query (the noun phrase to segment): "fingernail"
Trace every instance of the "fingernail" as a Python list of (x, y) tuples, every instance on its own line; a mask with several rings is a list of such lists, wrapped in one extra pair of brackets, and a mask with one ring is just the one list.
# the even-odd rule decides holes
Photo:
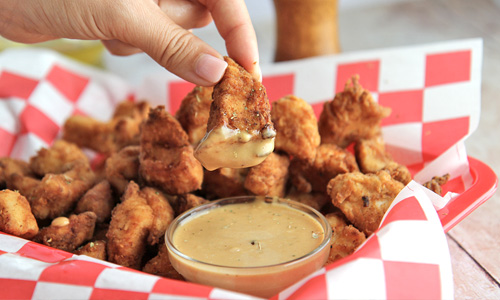
[(215, 83), (219, 81), (222, 77), (228, 64), (225, 61), (208, 54), (202, 54), (198, 60), (196, 64), (196, 71), (197, 75), (210, 82)]

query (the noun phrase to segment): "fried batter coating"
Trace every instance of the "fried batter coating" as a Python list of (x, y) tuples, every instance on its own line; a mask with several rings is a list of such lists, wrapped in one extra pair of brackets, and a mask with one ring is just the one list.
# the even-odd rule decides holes
[(249, 168), (220, 168), (213, 171), (205, 170), (204, 176), (204, 180), (202, 185), (202, 189), (205, 193), (208, 199), (213, 199), (230, 197), (235, 196), (242, 196), (248, 194), (244, 186), (245, 178), (248, 172)]
[(140, 161), (139, 163), (140, 146), (133, 145), (131, 146), (126, 146), (116, 153), (112, 154), (105, 162), (105, 172), (107, 181), (110, 183), (118, 195), (122, 195), (130, 181), (138, 182), (139, 176), (139, 169)]
[(199, 161), (194, 158), (193, 153), (193, 149), (189, 142), (188, 137), (177, 120), (165, 110), (163, 106), (159, 106), (151, 110), (149, 117), (144, 126), (142, 131), (140, 149), (140, 163), (139, 172), (142, 179), (149, 185), (160, 188), (168, 194), (182, 194), (191, 192), (201, 188), (203, 177), (203, 169)]
[(442, 193), (442, 186), (448, 182), (450, 175), (446, 174), (442, 176), (435, 176), (430, 180), (427, 182), (423, 184), (423, 186), (431, 190), (435, 193), (439, 195), (443, 194)]
[(95, 181), (95, 176), (88, 163), (83, 163), (80, 161), (76, 161), (65, 166), (69, 168), (66, 172), (59, 174), (46, 174), (38, 185), (33, 189), (28, 198), (34, 215), (39, 220), (51, 219), (63, 215), (71, 210), (79, 199), (85, 194), (85, 192), (93, 186)]
[(110, 225), (106, 235), (108, 241), (107, 248), (108, 260), (126, 267), (137, 269), (141, 267), (142, 258), (145, 253), (147, 244), (152, 245), (157, 244), (164, 234), (168, 226), (173, 219), (173, 211), (169, 204), (167, 199), (158, 190), (147, 187), (141, 190), (136, 183), (130, 182), (123, 196), (122, 202), (117, 205), (113, 210)]
[(238, 168), (250, 167), (259, 164), (273, 151), (276, 132), (271, 120), (270, 107), (265, 88), (259, 81), (253, 79), (252, 75), (230, 58), (224, 57), (228, 65), (222, 78), (213, 90), (213, 101), (211, 105), (206, 134), (196, 149), (195, 155), (207, 170), (214, 170), (221, 167)]
[(364, 139), (357, 141), (354, 148), (357, 161), (361, 172), (366, 173), (375, 173), (381, 170), (385, 170), (389, 171), (392, 177), (406, 185), (412, 180), (411, 174), (406, 166), (399, 164), (393, 160), (390, 154), (386, 152), (384, 144), (381, 137), (377, 138), (371, 139)]
[(351, 254), (366, 240), (365, 234), (353, 226), (347, 223), (345, 216), (340, 212), (335, 213), (330, 213), (325, 216), (332, 228), (332, 242), (329, 257), (326, 263), (326, 265), (338, 260)]
[(5, 189), (0, 191), (0, 231), (17, 236), (22, 238), (29, 239), (33, 238), (38, 233), (39, 229), (35, 218), (32, 213), (28, 200), (18, 192)]
[(97, 217), (97, 223), (101, 223), (105, 222), (109, 220), (111, 216), (111, 212), (115, 205), (115, 200), (113, 196), (110, 184), (107, 180), (102, 180), (87, 191), (78, 201), (74, 212), (78, 214), (87, 211), (91, 211), (95, 213)]
[(210, 110), (210, 106), (212, 102), (212, 97), (213, 87), (207, 87), (197, 86), (189, 93), (188, 93), (182, 101), (179, 109), (176, 113), (175, 116), (188, 135), (191, 145), (196, 146), (204, 136), (207, 131), (207, 126)]
[(310, 161), (314, 159), (316, 153), (316, 149), (319, 145), (321, 140), (318, 129), (318, 121), (314, 113), (311, 105), (302, 99), (292, 95), (290, 95), (280, 99), (273, 103), (271, 113), (271, 117), (277, 133), (275, 141), (275, 149), (283, 151), (287, 153), (291, 156)]
[(323, 193), (317, 192), (306, 193), (298, 192), (295, 188), (291, 188), (287, 195), (284, 197), (307, 205), (319, 211), (321, 211), (324, 206), (330, 201), (329, 197), (324, 191)]
[(159, 246), (158, 254), (146, 263), (142, 270), (143, 272), (172, 279), (185, 281), (185, 280), (173, 267), (171, 263), (168, 255), (168, 251), (165, 243), (161, 243)]
[(391, 113), (391, 109), (380, 106), (372, 97), (371, 93), (363, 88), (359, 83), (359, 76), (353, 76), (345, 85), (344, 91), (337, 93), (332, 101), (325, 102), (323, 110), (320, 115), (318, 125), (322, 143), (332, 143), (344, 148), (350, 144), (360, 139), (366, 139), (376, 137), (381, 134), (380, 121)]
[(291, 182), (299, 192), (308, 193), (312, 191), (325, 193), (329, 180), (340, 174), (351, 172), (359, 170), (354, 156), (352, 153), (333, 144), (321, 144), (317, 149), (314, 161), (310, 162), (295, 158), (291, 160), (290, 170)]
[(101, 122), (91, 117), (78, 115), (72, 116), (67, 119), (63, 127), (63, 139), (76, 144), (80, 147), (88, 148), (101, 153), (111, 154), (126, 146), (139, 144), (139, 140), (142, 122), (146, 119), (150, 108), (149, 104), (144, 101), (136, 103), (128, 101), (124, 101), (118, 105), (112, 118), (109, 122)]
[(364, 174), (360, 172), (355, 172), (338, 175), (329, 182), (327, 188), (328, 193), (334, 206), (338, 207), (352, 224), (368, 236), (372, 234), (378, 227), (385, 213), (394, 199), (404, 187), (402, 183), (393, 179), (387, 171), (380, 171), (374, 174)]
[(40, 176), (47, 174), (57, 174), (62, 173), (67, 169), (66, 164), (79, 160), (85, 163), (89, 162), (87, 157), (76, 144), (61, 140), (56, 140), (50, 148), (43, 148), (38, 151), (36, 155), (30, 158), (30, 167), (34, 173)]
[(32, 241), (51, 247), (65, 251), (72, 252), (78, 247), (92, 238), (94, 232), (96, 221), (96, 215), (92, 212), (86, 212), (76, 215), (70, 215), (69, 218), (63, 217), (54, 218), (50, 226), (42, 228)]
[(78, 255), (84, 255), (105, 261), (107, 259), (106, 250), (106, 242), (102, 240), (97, 240), (95, 241), (91, 241), (75, 250), (74, 253)]
[(288, 156), (279, 154), (273, 152), (260, 164), (250, 168), (250, 169), (245, 179), (244, 186), (247, 190), (256, 195), (265, 196), (273, 196), (282, 197), (285, 195), (287, 180), (288, 182), (289, 173), (288, 168), (290, 164), (290, 160)]
[(174, 209), (175, 215), (178, 215), (190, 209), (210, 202), (210, 201), (202, 197), (197, 196), (193, 194), (184, 194), (182, 195), (178, 195), (173, 197), (169, 199), (169, 201), (173, 209)]
[(26, 161), (11, 158), (7, 157), (0, 157), (0, 188), (5, 187), (15, 190), (16, 188), (12, 186), (10, 181), (13, 174), (17, 174), (20, 176), (34, 176), (29, 165)]

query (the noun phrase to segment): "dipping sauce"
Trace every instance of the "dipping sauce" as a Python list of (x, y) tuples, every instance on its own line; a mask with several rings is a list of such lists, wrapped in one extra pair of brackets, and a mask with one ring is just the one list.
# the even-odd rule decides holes
[(261, 137), (266, 134), (258, 131), (254, 132), (247, 132), (222, 126), (214, 129), (205, 135), (197, 147), (194, 154), (196, 158), (200, 161), (205, 168), (210, 171), (223, 167), (234, 168), (244, 168), (254, 166), (260, 164), (274, 149), (274, 141), (275, 131), (271, 132), (272, 137), (266, 138)]
[(223, 199), (195, 208), (178, 217), (171, 225), (165, 236), (171, 262), (178, 272), (190, 281), (244, 293), (260, 297), (270, 297), (322, 267), (328, 258), (331, 235), (331, 227), (323, 216), (312, 208), (294, 201), (267, 197), (257, 197), (250, 196)]

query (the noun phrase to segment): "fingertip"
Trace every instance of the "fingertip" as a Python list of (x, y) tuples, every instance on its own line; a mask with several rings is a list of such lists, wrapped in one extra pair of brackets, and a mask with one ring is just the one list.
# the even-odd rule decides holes
[(211, 84), (214, 85), (221, 79), (228, 65), (225, 61), (212, 55), (208, 54), (202, 54), (197, 60), (195, 66), (195, 71), (197, 75)]

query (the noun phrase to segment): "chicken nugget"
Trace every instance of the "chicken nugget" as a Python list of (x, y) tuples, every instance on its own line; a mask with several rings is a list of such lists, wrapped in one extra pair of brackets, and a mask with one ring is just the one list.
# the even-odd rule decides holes
[(174, 211), (170, 204), (168, 200), (162, 192), (157, 189), (150, 187), (144, 187), (141, 191), (142, 196), (144, 197), (148, 205), (151, 207), (153, 215), (152, 225), (149, 230), (149, 234), (147, 240), (150, 245), (154, 245), (160, 242), (164, 237), (164, 235), (169, 225), (174, 219)]
[(290, 169), (291, 182), (299, 192), (308, 193), (312, 191), (325, 193), (329, 180), (340, 174), (351, 172), (359, 170), (356, 162), (355, 157), (352, 153), (333, 144), (321, 144), (317, 149), (315, 159), (311, 162), (295, 158), (291, 160)]
[(370, 92), (362, 87), (359, 83), (359, 76), (354, 76), (348, 80), (343, 91), (336, 94), (333, 100), (325, 102), (323, 109), (320, 115), (318, 125), (321, 138), (321, 143), (333, 143), (343, 148), (360, 139), (366, 139), (379, 136), (381, 133), (380, 121), (391, 113), (391, 109), (380, 106), (373, 98)]
[(17, 174), (20, 176), (34, 176), (29, 165), (26, 161), (11, 158), (7, 157), (0, 157), (0, 188), (17, 189), (12, 187), (10, 182), (12, 174)]
[(362, 244), (365, 242), (366, 238), (365, 234), (357, 229), (357, 228), (349, 224), (347, 224), (347, 220), (344, 215), (340, 212), (330, 213), (325, 216), (328, 221), (332, 227), (332, 244), (330, 249), (330, 253), (327, 260), (326, 265), (338, 260), (351, 254)]
[(115, 200), (113, 196), (110, 184), (107, 180), (102, 180), (91, 188), (78, 200), (74, 213), (78, 214), (87, 211), (91, 211), (95, 213), (97, 217), (97, 223), (101, 223), (105, 222), (109, 220), (111, 216), (111, 212), (115, 205)]
[(288, 155), (283, 155), (272, 152), (261, 164), (251, 167), (245, 179), (244, 186), (247, 190), (256, 195), (265, 196), (272, 196), (283, 197), (285, 194), (287, 181), (289, 176), (288, 169), (290, 162)]
[(191, 145), (196, 146), (204, 136), (207, 131), (207, 127), (210, 111), (210, 106), (212, 102), (212, 97), (213, 87), (208, 87), (196, 86), (182, 101), (179, 109), (176, 113), (175, 116), (188, 135)]
[(52, 220), (50, 226), (42, 228), (32, 241), (51, 247), (65, 251), (72, 252), (77, 248), (92, 238), (94, 232), (97, 216), (92, 212), (85, 212), (77, 215), (73, 214), (68, 217), (58, 217)]
[(111, 154), (126, 146), (139, 144), (139, 140), (141, 129), (141, 124), (147, 116), (150, 108), (149, 104), (144, 101), (136, 103), (128, 101), (124, 101), (118, 105), (112, 118), (109, 122), (103, 122), (87, 116), (78, 115), (72, 116), (66, 120), (63, 126), (63, 139), (76, 144), (80, 147), (88, 148), (100, 153)]
[(177, 120), (165, 110), (164, 106), (159, 106), (151, 110), (149, 117), (144, 125), (141, 137), (140, 154), (139, 158), (140, 162), (139, 173), (142, 180), (147, 184), (161, 189), (168, 194), (182, 194), (191, 192), (201, 188), (203, 177), (203, 168), (200, 163), (193, 155), (193, 148), (190, 144), (187, 135)]
[(210, 201), (202, 197), (197, 196), (193, 194), (182, 194), (184, 195), (179, 195), (172, 197), (169, 201), (173, 209), (174, 209), (175, 215), (179, 215), (184, 212), (190, 209), (210, 202)]
[(446, 174), (442, 176), (435, 176), (430, 180), (423, 184), (423, 186), (429, 189), (435, 193), (439, 195), (441, 195), (442, 191), (442, 186), (448, 182), (450, 175)]
[(63, 215), (71, 210), (79, 199), (84, 195), (86, 191), (94, 185), (95, 176), (88, 163), (82, 163), (80, 160), (66, 165), (69, 169), (65, 172), (60, 174), (46, 174), (38, 185), (34, 187), (28, 198), (34, 215), (39, 220), (51, 219)]
[(273, 103), (271, 113), (272, 121), (276, 130), (275, 149), (283, 151), (287, 153), (291, 156), (310, 161), (314, 159), (316, 153), (316, 149), (319, 145), (321, 140), (318, 129), (318, 121), (314, 113), (311, 105), (302, 99), (292, 95), (290, 95), (280, 99)]
[(42, 176), (49, 173), (54, 174), (62, 173), (67, 170), (66, 164), (79, 160), (85, 163), (89, 163), (88, 157), (83, 152), (76, 144), (62, 140), (56, 140), (50, 148), (43, 148), (38, 151), (36, 155), (30, 158), (29, 164), (32, 171), (39, 176)]
[(255, 80), (245, 69), (229, 58), (225, 57), (228, 66), (221, 80), (215, 86), (213, 92), (213, 101), (211, 105), (206, 134), (197, 147), (195, 153), (196, 158), (201, 162), (206, 169), (211, 170), (223, 167), (236, 168), (243, 168), (256, 165), (263, 161), (274, 149), (275, 130), (271, 120), (270, 107), (265, 88), (259, 81)]
[(309, 206), (319, 211), (321, 211), (324, 206), (330, 201), (329, 196), (324, 192), (314, 192), (306, 193), (300, 192), (296, 189), (292, 187), (288, 193), (286, 194), (285, 198), (299, 202)]
[(221, 168), (211, 171), (205, 170), (204, 175), (204, 180), (202, 185), (202, 189), (208, 199), (213, 199), (230, 197), (237, 196), (242, 196), (247, 194), (244, 184), (245, 178), (248, 172), (249, 168)]
[(164, 242), (159, 245), (158, 254), (146, 263), (142, 270), (143, 272), (172, 279), (176, 280), (180, 280), (184, 281), (185, 279), (175, 270), (170, 261), (168, 254), (168, 250)]
[(368, 236), (372, 234), (378, 227), (385, 213), (397, 195), (405, 187), (402, 183), (393, 179), (387, 171), (380, 171), (374, 174), (364, 174), (360, 172), (355, 172), (338, 175), (328, 182), (327, 191), (334, 206), (338, 207), (352, 224)]
[(112, 154), (105, 162), (105, 170), (106, 178), (118, 195), (122, 195), (130, 181), (139, 182), (139, 169), (140, 161), (139, 163), (140, 146), (136, 145), (131, 146), (126, 146), (116, 153)]
[(407, 167), (394, 161), (389, 153), (385, 150), (385, 146), (381, 137), (372, 139), (362, 139), (357, 141), (354, 148), (356, 159), (361, 172), (366, 173), (375, 173), (381, 170), (387, 170), (393, 178), (401, 182), (406, 185), (413, 179)]
[(84, 255), (105, 261), (107, 259), (106, 250), (106, 242), (102, 240), (98, 240), (94, 241), (91, 241), (85, 244), (74, 251), (74, 254), (80, 255)]
[(39, 229), (35, 218), (32, 213), (28, 200), (18, 192), (5, 189), (0, 191), (0, 231), (17, 236), (22, 238), (29, 239), (33, 238), (38, 233)]

